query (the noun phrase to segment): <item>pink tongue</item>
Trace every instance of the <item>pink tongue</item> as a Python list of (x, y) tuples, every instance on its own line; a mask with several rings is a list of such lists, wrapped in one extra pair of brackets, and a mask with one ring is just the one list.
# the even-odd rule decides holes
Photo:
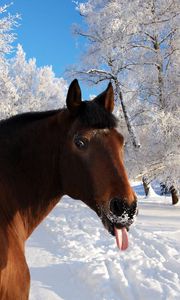
[(126, 228), (124, 227), (121, 229), (119, 229), (115, 227), (114, 228), (116, 239), (117, 247), (121, 250), (126, 250), (128, 247), (128, 234)]

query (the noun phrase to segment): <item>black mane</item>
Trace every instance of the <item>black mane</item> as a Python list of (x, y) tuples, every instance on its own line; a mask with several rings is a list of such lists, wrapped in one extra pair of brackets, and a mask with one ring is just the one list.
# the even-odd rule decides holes
[(7, 119), (1, 120), (0, 123), (0, 132), (1, 130), (4, 132), (8, 132), (9, 130), (19, 128), (19, 126), (24, 126), (30, 123), (31, 122), (37, 121), (54, 115), (60, 110), (51, 110), (49, 111), (31, 112), (24, 113), (13, 116)]
[[(94, 101), (83, 101), (77, 115), (76, 116), (80, 121), (83, 127), (97, 129), (109, 129), (117, 127), (117, 120), (115, 116), (107, 111), (105, 109), (103, 106), (98, 104)], [(55, 110), (36, 112), (29, 112), (16, 115), (6, 119), (0, 121), (0, 134), (5, 134), (14, 132), (14, 131), (22, 126), (26, 126), (30, 123), (44, 119), (52, 116), (61, 111), (61, 109), (57, 110)]]
[(78, 117), (83, 126), (88, 128), (101, 129), (109, 129), (117, 127), (117, 122), (118, 124), (117, 118), (111, 113), (107, 111), (104, 107), (104, 106), (99, 104), (94, 101), (85, 101), (83, 102), (82, 103), (80, 109), (78, 113)]

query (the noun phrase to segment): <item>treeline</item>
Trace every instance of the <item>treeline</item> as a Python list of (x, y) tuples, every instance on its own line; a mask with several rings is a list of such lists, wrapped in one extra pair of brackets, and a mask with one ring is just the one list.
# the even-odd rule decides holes
[(15, 114), (27, 111), (52, 109), (61, 107), (64, 103), (64, 99), (67, 88), (67, 82), (62, 78), (56, 78), (51, 66), (47, 66), (39, 68), (36, 64), (36, 60), (34, 58), (27, 60), (25, 53), (21, 45), (17, 46), (16, 52), (12, 45), (16, 37), (14, 30), (18, 23), (19, 15), (15, 15), (13, 16), (7, 12), (8, 6), (6, 5), (0, 8), (0, 118), (2, 119)]

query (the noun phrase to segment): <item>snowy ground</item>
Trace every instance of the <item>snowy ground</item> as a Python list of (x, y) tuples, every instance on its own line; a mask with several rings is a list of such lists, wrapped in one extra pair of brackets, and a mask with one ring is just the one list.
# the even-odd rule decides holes
[(142, 189), (139, 185), (134, 188), (140, 196), (139, 205), (139, 215), (134, 226), (132, 226), (129, 235), (129, 240), (130, 244), (128, 250), (124, 252), (120, 252), (116, 246), (115, 239), (106, 232), (97, 216), (81, 202), (65, 197), (33, 234), (27, 243), (26, 254), (31, 274), (31, 291), (30, 300), (151, 300), (180, 300), (180, 206), (171, 206), (170, 198), (162, 197), (155, 195), (146, 200), (142, 194)]

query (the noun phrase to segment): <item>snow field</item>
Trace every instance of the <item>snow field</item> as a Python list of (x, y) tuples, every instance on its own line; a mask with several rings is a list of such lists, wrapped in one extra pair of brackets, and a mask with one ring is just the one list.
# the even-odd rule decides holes
[(31, 274), (31, 289), (30, 300), (126, 300), (150, 300), (154, 299), (163, 300), (180, 300), (180, 228), (179, 224), (180, 218), (180, 206), (173, 207), (170, 203), (170, 199), (158, 196), (147, 199), (141, 196), (139, 202), (139, 214), (135, 223), (131, 228), (129, 234), (129, 240), (130, 244), (128, 250), (124, 252), (120, 252), (116, 245), (115, 238), (108, 234), (95, 213), (88, 208), (81, 202), (64, 197), (52, 212), (33, 234), (27, 243), (26, 252)]

